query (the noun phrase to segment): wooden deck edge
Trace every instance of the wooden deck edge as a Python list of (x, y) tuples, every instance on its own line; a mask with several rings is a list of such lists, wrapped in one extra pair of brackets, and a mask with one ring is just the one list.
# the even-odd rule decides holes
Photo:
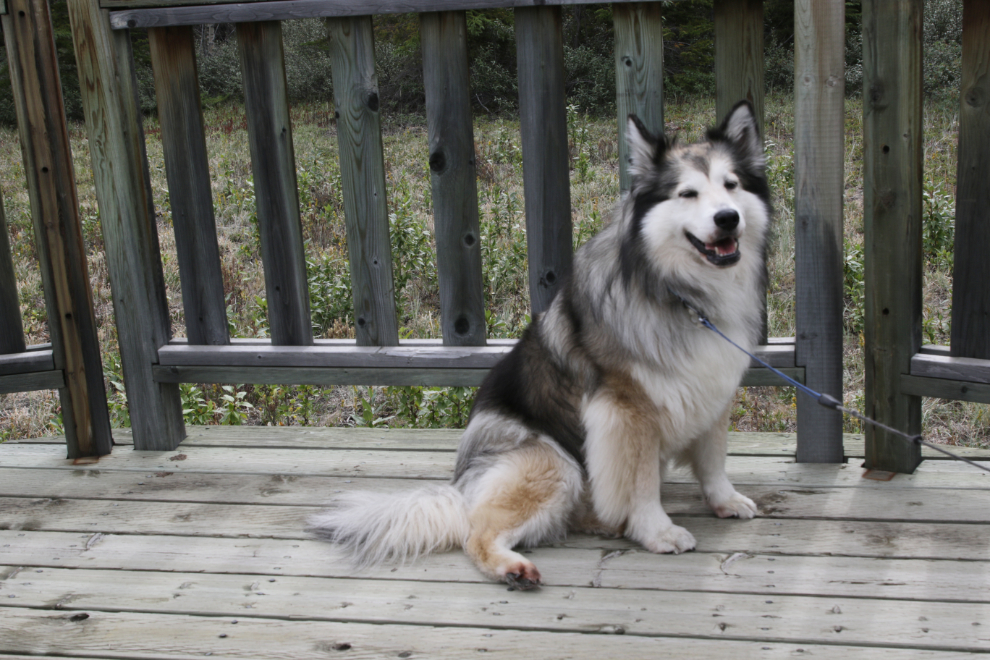
[[(264, 426), (190, 426), (186, 427), (188, 436), (181, 445), (187, 447), (204, 446), (238, 448), (356, 449), (363, 448), (442, 451), (455, 451), (462, 433), (461, 429), (355, 428), (342, 427)], [(729, 456), (795, 457), (796, 452), (796, 433), (745, 432), (733, 431), (729, 433)], [(864, 458), (864, 435), (857, 433), (844, 433), (843, 437), (844, 445), (844, 456), (847, 461)], [(990, 460), (990, 448), (953, 446), (952, 452), (974, 460)], [(7, 441), (9, 445), (38, 444), (64, 444), (64, 435)], [(115, 445), (122, 447), (134, 446), (130, 428), (118, 428), (113, 431)], [(927, 460), (952, 460), (935, 450), (923, 448), (923, 457)]]

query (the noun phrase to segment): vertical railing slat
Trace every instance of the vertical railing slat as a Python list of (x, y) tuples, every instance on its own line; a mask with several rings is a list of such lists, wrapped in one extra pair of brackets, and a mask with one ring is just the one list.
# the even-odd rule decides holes
[(17, 283), (9, 241), (9, 237), (3, 205), (2, 196), (0, 196), (0, 355), (23, 352), (26, 348), (19, 302)]
[[(845, 34), (844, 5), (830, 0), (798, 0), (795, 7), (795, 240), (796, 316), (796, 365), (805, 367), (806, 385), (842, 401), (843, 277), (844, 49)], [(843, 462), (842, 416), (801, 395), (797, 400), (798, 436), (797, 460), (803, 462)]]
[(541, 6), (515, 9), (520, 112), (531, 305), (533, 315), (545, 310), (570, 271), (573, 258), (565, 84), (561, 11), (559, 6)]
[(990, 359), (990, 261), (986, 255), (990, 242), (990, 189), (987, 183), (987, 174), (990, 169), (990, 52), (990, 4), (983, 0), (963, 0), (962, 69), (957, 180), (951, 336), (951, 355), (958, 357)]
[[(910, 373), (910, 359), (921, 347), (922, 297), (922, 28), (923, 0), (864, 0), (863, 5), (864, 140), (865, 368), (866, 415), (909, 434), (921, 432), (921, 398), (900, 393), (899, 376)], [(866, 467), (910, 474), (921, 460), (920, 447), (867, 424), (866, 429)]]
[[(718, 123), (723, 121), (735, 104), (744, 99), (752, 104), (761, 136), (764, 136), (765, 91), (764, 82), (764, 19), (763, 0), (715, 0), (714, 9), (716, 95), (716, 115)], [(764, 292), (764, 311), (760, 343), (764, 345), (767, 341), (766, 297)]]
[(149, 29), (149, 44), (153, 68), (172, 218), (175, 236), (188, 342), (199, 345), (223, 345), (229, 343), (222, 274), (214, 215), (208, 158), (204, 132), (192, 28), (188, 26)]
[(63, 371), (65, 384), (60, 393), (69, 458), (110, 454), (112, 442), (97, 332), (70, 147), (49, 8), (45, 0), (11, 0), (12, 13), (3, 17), (11, 80), (34, 225), (37, 251), (45, 294), (55, 367)]
[(763, 135), (764, 109), (764, 39), (763, 0), (715, 0), (714, 10), (716, 95), (716, 115), (719, 122), (725, 118), (733, 106), (741, 100), (746, 99), (753, 105), (761, 135)]
[(111, 31), (107, 11), (99, 8), (98, 0), (67, 0), (102, 227), (113, 296), (119, 346), (136, 449), (172, 450), (185, 436), (178, 385), (155, 383), (151, 370), (158, 360), (157, 350), (169, 341), (170, 328), (140, 112), (136, 102), (136, 79), (131, 54), (129, 30)]
[(242, 71), (257, 212), (261, 238), (261, 252), (265, 274), (270, 334), (274, 345), (311, 345), (313, 341), (305, 257), (299, 208), (293, 144), (287, 96), (281, 23), (276, 21), (238, 24), (236, 32)]
[(438, 12), (419, 15), (424, 68), (432, 192), (440, 294), (442, 334), (445, 345), (485, 345), (487, 336), (483, 288), (475, 156), (469, 81), (466, 16), (464, 12)]
[(372, 20), (370, 15), (350, 18), (328, 19), (326, 25), (329, 38), (346, 227), (354, 302), (357, 343), (361, 345), (398, 345), (398, 335), (386, 195), (385, 171), (380, 122), (378, 86), (375, 68)]
[(648, 129), (658, 136), (664, 132), (663, 107), (663, 31), (660, 2), (642, 3), (615, 3), (612, 8), (615, 36), (615, 54), (620, 176), (620, 190), (628, 190), (630, 183), (628, 169), (628, 149), (625, 134), (629, 114), (636, 114)]

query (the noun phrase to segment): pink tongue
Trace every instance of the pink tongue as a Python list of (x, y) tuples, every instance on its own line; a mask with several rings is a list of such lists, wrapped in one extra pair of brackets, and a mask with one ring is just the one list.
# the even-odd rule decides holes
[(706, 243), (705, 246), (707, 250), (716, 251), (721, 257), (736, 252), (736, 240), (730, 237), (726, 238), (722, 239), (715, 243)]

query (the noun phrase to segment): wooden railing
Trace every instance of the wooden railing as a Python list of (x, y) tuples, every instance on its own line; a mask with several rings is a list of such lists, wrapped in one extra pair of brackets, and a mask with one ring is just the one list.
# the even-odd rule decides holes
[[(512, 343), (486, 340), (464, 11), (511, 6), (515, 12), (531, 299), (534, 313), (544, 309), (571, 265), (571, 231), (560, 6), (576, 0), (268, 0), (230, 4), (183, 0), (68, 0), (136, 448), (173, 449), (184, 436), (177, 382), (475, 385)], [(990, 10), (979, 0), (966, 0), (952, 350), (921, 347), (921, 0), (864, 0), (867, 414), (908, 431), (920, 429), (920, 395), (990, 402), (990, 262), (981, 253), (990, 247), (988, 188), (982, 180), (989, 159), (985, 45), (990, 39)], [(822, 392), (842, 396), (843, 52), (845, 33), (843, 3), (832, 0), (796, 0), (795, 33), (796, 338), (768, 340), (761, 352), (770, 362)], [(442, 320), (442, 341), (399, 341), (395, 312), (371, 15), (394, 12), (420, 12)], [(357, 341), (312, 339), (279, 21), (306, 17), (325, 17), (331, 54)], [(237, 22), (272, 340), (237, 340), (228, 336), (191, 29), (192, 24)], [(659, 3), (613, 3), (621, 186), (628, 187), (623, 118), (634, 111), (653, 132), (663, 129), (662, 30)], [(188, 339), (171, 339), (128, 28), (149, 29)], [(715, 0), (716, 110), (720, 118), (737, 99), (747, 98), (763, 113), (763, 9), (761, 0)], [(798, 459), (804, 461), (842, 461), (841, 418), (803, 398), (798, 399)], [(921, 458), (916, 448), (867, 428), (867, 465), (910, 472)], [(764, 369), (750, 369), (745, 384), (778, 384)]]
[(109, 454), (112, 443), (101, 362), (76, 193), (76, 188), (47, 1), (10, 0), (2, 5), (2, 23), (34, 225), (37, 254), (45, 297), (51, 344), (26, 346), (6, 221), (0, 199), (0, 393), (58, 389), (62, 406), (62, 417), (69, 457)]
[[(511, 348), (511, 342), (486, 342), (477, 195), (468, 73), (465, 9), (514, 6), (519, 68), (519, 95), (531, 301), (534, 312), (544, 310), (570, 268), (572, 244), (561, 16), (559, 5), (527, 1), (375, 2), (328, 0), (181, 6), (177, 3), (68, 0), (114, 295), (131, 303), (117, 306), (118, 332), (136, 447), (172, 449), (183, 437), (177, 382), (478, 385), (488, 369)], [(373, 54), (372, 13), (420, 12), (443, 340), (399, 342), (394, 301), (378, 93)], [(325, 17), (330, 48), (357, 340), (349, 343), (312, 338), (279, 21), (314, 16)], [(227, 333), (191, 24), (236, 21), (272, 340), (231, 340)], [(811, 199), (833, 198), (827, 219), (815, 206), (816, 219), (835, 231), (798, 234), (811, 268), (799, 276), (807, 278), (797, 341), (771, 338), (761, 351), (771, 363), (823, 390), (841, 397), (841, 176), (831, 178), (826, 191), (813, 171), (800, 191)], [(170, 339), (139, 112), (135, 104), (128, 31), (132, 27), (148, 27), (187, 327), (186, 340)], [(614, 3), (618, 116), (637, 113), (652, 131), (662, 131), (662, 29), (659, 3)], [(723, 0), (716, 2), (717, 102), (721, 114), (742, 97), (763, 111), (762, 2)], [(830, 76), (841, 83), (804, 96), (807, 163), (841, 170), (842, 134), (820, 119), (822, 102), (842, 121), (842, 60)], [(800, 404), (802, 460), (842, 460), (841, 420)], [(832, 12), (823, 23), (801, 32), (815, 54), (843, 35), (843, 14)], [(757, 367), (748, 374), (746, 384), (778, 384), (772, 375)], [(618, 122), (622, 184), (627, 185), (623, 121)], [(825, 159), (816, 151), (830, 138), (837, 158)]]

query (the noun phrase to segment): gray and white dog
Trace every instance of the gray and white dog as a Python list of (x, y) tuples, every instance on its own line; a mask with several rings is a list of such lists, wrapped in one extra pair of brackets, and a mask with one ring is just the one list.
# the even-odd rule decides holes
[(426, 487), (404, 494), (350, 493), (310, 521), (314, 532), (340, 545), (361, 565), (409, 558), (461, 546), (485, 575), (524, 590), (541, 584), (536, 565), (513, 549), (559, 539), (570, 529), (621, 533), (655, 553), (680, 553), (696, 547), (692, 533), (673, 523), (661, 506), (660, 489), (667, 463), (690, 464), (712, 509), (720, 517), (752, 518), (758, 511), (753, 501), (737, 492), (727, 478), (725, 464), (728, 418), (732, 398), (748, 365), (748, 357), (698, 323), (679, 297), (705, 313), (733, 341), (751, 348), (760, 333), (765, 278), (765, 241), (770, 213), (763, 147), (751, 105), (743, 101), (699, 143), (684, 145), (651, 134), (634, 115), (628, 121), (631, 187), (615, 210), (612, 223), (577, 252), (571, 277), (546, 311), (532, 322), (515, 348), (490, 372), (480, 389), (458, 451), (454, 479), (448, 484)]

